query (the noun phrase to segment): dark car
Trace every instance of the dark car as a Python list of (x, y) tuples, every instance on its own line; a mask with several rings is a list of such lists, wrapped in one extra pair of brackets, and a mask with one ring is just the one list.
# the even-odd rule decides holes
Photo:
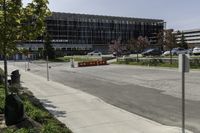
[(155, 56), (163, 54), (162, 53), (162, 52), (160, 49), (156, 48), (150, 48), (152, 49), (148, 49), (141, 53), (143, 57), (144, 56)]
[(116, 53), (118, 52), (113, 52), (113, 56), (119, 56), (117, 57), (122, 56), (128, 56), (132, 53), (129, 51), (125, 51), (125, 50), (121, 52)]

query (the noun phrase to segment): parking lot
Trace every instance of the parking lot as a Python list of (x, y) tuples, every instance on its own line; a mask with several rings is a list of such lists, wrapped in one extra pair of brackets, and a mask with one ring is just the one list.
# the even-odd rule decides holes
[[(131, 112), (145, 117), (159, 122), (167, 125), (180, 126), (181, 124), (181, 79), (181, 74), (175, 69), (152, 68), (135, 66), (117, 65), (100, 66), (95, 67), (75, 68), (70, 68), (70, 63), (50, 63), (51, 68), (50, 71), (50, 80), (54, 80), (63, 84), (86, 92), (99, 97), (105, 101), (111, 104), (119, 107)], [(200, 82), (199, 83), (200, 75), (200, 71), (192, 71), (186, 74), (186, 118), (187, 128), (195, 132), (200, 132), (200, 126), (199, 128), (200, 118), (200, 88), (199, 90)], [(35, 62), (30, 64), (31, 72), (41, 76), (46, 77), (46, 64), (43, 62)], [(24, 69), (24, 62), (12, 62), (8, 63)]]

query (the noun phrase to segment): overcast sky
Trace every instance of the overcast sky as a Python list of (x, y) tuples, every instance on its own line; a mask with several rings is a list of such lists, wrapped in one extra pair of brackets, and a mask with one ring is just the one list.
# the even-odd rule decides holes
[[(49, 0), (49, 8), (52, 10), (50, 11), (63, 12), (90, 14), (101, 15), (124, 16), (129, 17), (148, 18), (151, 18), (162, 19), (167, 22), (167, 28), (172, 28), (180, 30), (195, 29), (200, 29), (200, 0)], [(24, 3), (30, 2), (32, 0), (23, 0)]]

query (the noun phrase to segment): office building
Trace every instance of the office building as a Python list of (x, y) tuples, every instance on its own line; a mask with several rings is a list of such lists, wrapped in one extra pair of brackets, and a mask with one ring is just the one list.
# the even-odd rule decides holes
[(200, 47), (200, 29), (192, 29), (194, 30), (189, 30), (177, 31), (173, 33), (175, 34), (177, 41), (177, 43), (181, 43), (180, 42), (182, 35), (183, 34), (185, 38), (186, 43), (187, 43), (190, 48), (199, 47)]
[[(51, 17), (46, 18), (47, 30), (50, 35), (52, 39), (52, 45), (56, 51), (62, 51), (64, 55), (71, 54), (85, 54), (91, 51), (99, 51), (103, 53), (108, 53), (108, 48), (110, 43), (114, 40), (118, 40), (120, 39), (123, 44), (127, 43), (130, 39), (135, 38), (141, 36), (149, 38), (152, 45), (157, 44), (156, 36), (164, 27), (164, 21), (159, 19), (153, 19), (135, 18), (125, 17), (105, 16), (95, 15), (81, 14), (65, 13), (53, 12)], [(23, 47), (28, 49), (31, 51), (35, 51), (43, 49), (43, 44), (44, 42), (43, 37), (39, 37), (37, 40), (33, 40), (25, 43), (18, 47)]]

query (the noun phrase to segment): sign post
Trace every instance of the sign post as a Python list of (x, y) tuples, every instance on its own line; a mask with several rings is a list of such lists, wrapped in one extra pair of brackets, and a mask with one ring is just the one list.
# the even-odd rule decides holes
[(25, 73), (27, 71), (26, 60), (25, 62)]
[(182, 84), (182, 133), (185, 133), (185, 72), (189, 72), (190, 66), (189, 55), (187, 54), (188, 55), (184, 54), (179, 54), (179, 72), (181, 72)]
[(28, 66), (27, 71), (30, 71), (30, 62), (28, 58)]
[(46, 60), (47, 70), (47, 81), (49, 81), (49, 66), (48, 61), (48, 59), (49, 61), (48, 56), (46, 56)]

